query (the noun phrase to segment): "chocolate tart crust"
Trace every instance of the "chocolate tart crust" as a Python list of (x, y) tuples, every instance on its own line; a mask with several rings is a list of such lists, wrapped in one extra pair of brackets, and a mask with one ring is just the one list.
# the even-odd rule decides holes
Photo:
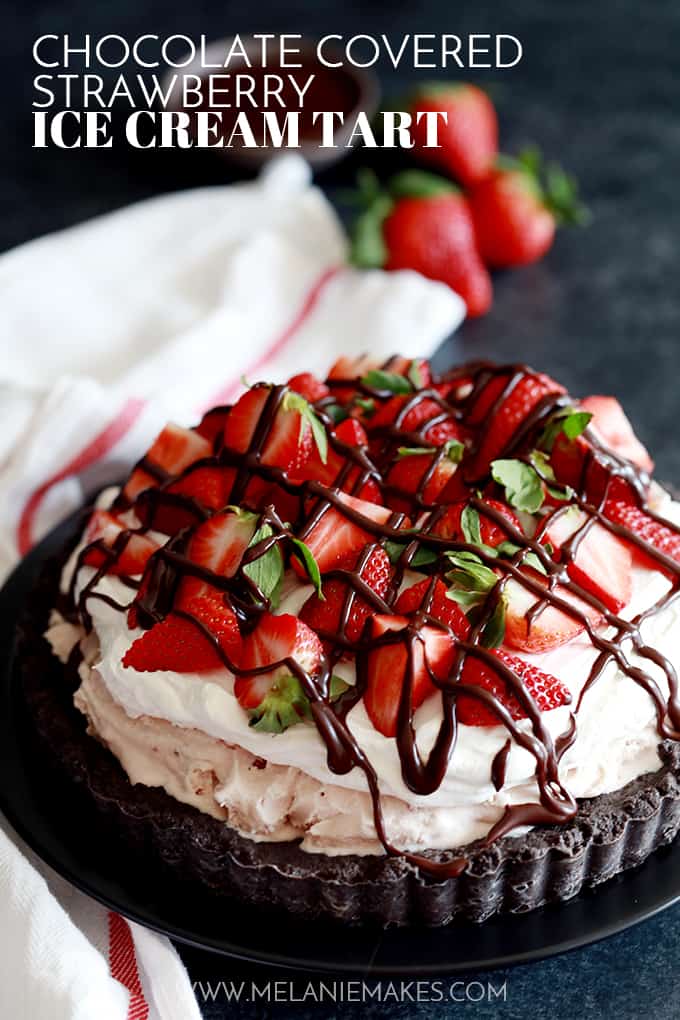
[[(680, 745), (667, 741), (660, 745), (661, 769), (633, 781), (616, 792), (580, 801), (577, 816), (566, 825), (537, 827), (524, 836), (505, 837), (486, 849), (478, 842), (462, 849), (470, 861), (462, 876), (436, 881), (402, 858), (351, 855), (329, 856), (301, 851), (297, 842), (261, 843), (243, 837), (226, 824), (172, 799), (163, 789), (131, 785), (115, 756), (85, 732), (85, 721), (71, 700), (78, 681), (74, 666), (64, 667), (53, 655), (43, 636), (51, 608), (55, 605), (63, 560), (48, 562), (31, 597), (31, 606), (21, 622), (17, 648), (17, 671), (42, 754), (65, 780), (64, 797), (79, 789), (90, 812), (114, 836), (154, 865), (160, 861), (181, 881), (254, 905), (283, 909), (307, 918), (332, 918), (343, 922), (388, 925), (443, 925), (458, 917), (481, 923), (498, 912), (523, 913), (552, 902), (566, 900), (641, 863), (655, 850), (673, 841), (680, 827)], [(426, 853), (436, 861), (460, 856), (461, 848)]]

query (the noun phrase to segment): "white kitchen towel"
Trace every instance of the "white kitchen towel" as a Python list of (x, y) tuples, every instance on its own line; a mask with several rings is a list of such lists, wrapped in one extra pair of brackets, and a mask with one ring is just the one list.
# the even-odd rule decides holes
[[(410, 272), (357, 271), (346, 266), (346, 238), (328, 202), (310, 183), (308, 167), (297, 157), (286, 156), (275, 162), (255, 183), (183, 192), (152, 200), (25, 245), (0, 257), (0, 579), (40, 537), (98, 487), (121, 476), (141, 454), (168, 417), (187, 425), (212, 403), (229, 401), (239, 393), (241, 377), (280, 381), (301, 370), (324, 373), (339, 354), (428, 356), (464, 317), (464, 303), (450, 289)], [(122, 919), (63, 882), (6, 832), (0, 831), (0, 985), (5, 1014), (16, 1020), (126, 1017), (189, 1020), (199, 1015), (186, 973), (169, 941)]]

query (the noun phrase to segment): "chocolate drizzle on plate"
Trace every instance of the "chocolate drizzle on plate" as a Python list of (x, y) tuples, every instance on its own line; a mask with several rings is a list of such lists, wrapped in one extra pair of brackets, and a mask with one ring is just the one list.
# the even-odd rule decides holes
[[(137, 623), (147, 629), (173, 611), (191, 621), (213, 645), (225, 667), (235, 675), (270, 672), (283, 663), (297, 677), (309, 701), (312, 718), (325, 745), (329, 770), (340, 775), (361, 768), (371, 795), (376, 832), (387, 854), (401, 856), (440, 878), (459, 874), (466, 866), (465, 857), (439, 862), (395, 849), (386, 832), (376, 771), (348, 726), (347, 717), (367, 689), (369, 653), (381, 645), (406, 641), (409, 662), (399, 701), (396, 740), (404, 782), (414, 793), (425, 796), (440, 788), (455, 750), (458, 730), (456, 702), (461, 691), (492, 711), (509, 736), (493, 760), (491, 780), (497, 791), (503, 787), (512, 743), (525, 748), (534, 757), (539, 803), (510, 805), (486, 838), (486, 845), (520, 825), (561, 824), (574, 817), (578, 805), (559, 779), (559, 759), (576, 739), (578, 710), (610, 661), (647, 692), (654, 704), (660, 739), (680, 740), (680, 701), (677, 676), (671, 661), (642, 640), (641, 624), (674, 602), (680, 589), (680, 564), (602, 513), (611, 482), (618, 478), (629, 484), (638, 506), (676, 532), (680, 530), (647, 507), (649, 477), (629, 461), (614, 454), (589, 427), (581, 480), (568, 499), (549, 511), (552, 522), (574, 505), (583, 512), (583, 522), (563, 547), (560, 563), (555, 561), (538, 537), (528, 538), (481, 496), (491, 490), (490, 468), (478, 459), (495, 417), (508, 396), (532, 370), (523, 365), (495, 365), (481, 361), (457, 367), (424, 388), (409, 392), (392, 423), (372, 429), (368, 420), (370, 447), (352, 446), (334, 435), (333, 410), (348, 388), (377, 403), (395, 394), (356, 380), (326, 380), (331, 393), (313, 406), (325, 429), (330, 449), (343, 461), (332, 488), (317, 480), (298, 481), (288, 471), (264, 462), (263, 453), (288, 387), (270, 386), (249, 446), (241, 453), (224, 445), (221, 427), (216, 429), (212, 453), (173, 477), (145, 456), (136, 467), (147, 474), (150, 486), (130, 501), (121, 493), (113, 509), (119, 513), (133, 509), (140, 525), (122, 531), (109, 547), (100, 538), (80, 551), (69, 594), (71, 610), (90, 628), (89, 600), (95, 598), (124, 613), (134, 601)], [(203, 622), (173, 605), (179, 585), (186, 576), (200, 577), (225, 595), (245, 633), (271, 603), (243, 569), (277, 543), (285, 554), (294, 535), (303, 540), (331, 507), (371, 535), (353, 570), (330, 570), (324, 577), (345, 580), (348, 589), (337, 634), (319, 633), (328, 649), (315, 676), (308, 673), (292, 658), (244, 672), (227, 656)], [(536, 598), (527, 618), (528, 629), (550, 605), (583, 627), (597, 655), (565, 731), (554, 740), (522, 678), (481, 642), (484, 630), (511, 580), (520, 584)], [(632, 620), (624, 620), (569, 576), (568, 568), (585, 536), (596, 523), (629, 542), (654, 560), (669, 579), (669, 591)], [(256, 510), (269, 535), (248, 548), (232, 578), (218, 575), (188, 559), (187, 548), (192, 529), (215, 513), (193, 498), (171, 489), (205, 466), (222, 469), (233, 477), (228, 503)], [(426, 502), (427, 485), (447, 453), (446, 445), (434, 446), (426, 436), (434, 426), (454, 422), (467, 437), (467, 450), (457, 470), (468, 488), (453, 499), (465, 498), (481, 517), (496, 525), (518, 549), (509, 559), (494, 557), (482, 546), (443, 537), (435, 529), (447, 507)], [(436, 583), (450, 568), (447, 551), (471, 552), (499, 575), (464, 641), (430, 612)], [(429, 754), (424, 757), (416, 742), (411, 697), (416, 649), (424, 626), (447, 629), (456, 647), (453, 668), (444, 680), (427, 669), (441, 696), (441, 725)], [(122, 604), (96, 588), (134, 535), (157, 528), (159, 515), (170, 507), (186, 516), (186, 525), (152, 556), (141, 589), (135, 577), (119, 577), (135, 594), (130, 603)], [(426, 550), (428, 562), (414, 569), (433, 578), (419, 610), (411, 615), (406, 629), (351, 641), (346, 634), (355, 598), (361, 598), (374, 613), (391, 613), (406, 572)], [(495, 458), (512, 457), (526, 462), (549, 421), (574, 402), (557, 386), (525, 415)], [(402, 447), (422, 447), (432, 458), (414, 493), (396, 492), (386, 478)], [(474, 658), (497, 675), (527, 716), (519, 722), (497, 696), (476, 684), (460, 685), (464, 664)], [(400, 543), (388, 592), (381, 598), (361, 577), (362, 570), (379, 545)], [(342, 500), (345, 493), (359, 497), (367, 484), (376, 485), (386, 506), (403, 504), (381, 525)], [(331, 679), (336, 661), (349, 654), (356, 659), (356, 684), (331, 701)], [(587, 490), (588, 469), (595, 463), (608, 477), (600, 502), (590, 502)], [(75, 599), (78, 572), (92, 547), (98, 550), (103, 560)], [(652, 674), (629, 660), (630, 651), (662, 670), (671, 696), (666, 700)], [(284, 521), (272, 504), (261, 505), (262, 490), (285, 495), (293, 512)], [(481, 421), (474, 420), (478, 398), (492, 381), (499, 391)], [(434, 410), (416, 429), (404, 427), (408, 417), (426, 399)], [(529, 555), (539, 560), (543, 573), (525, 568)], [(218, 425), (230, 408), (218, 408), (209, 413)], [(252, 501), (252, 480), (259, 480), (258, 501)]]

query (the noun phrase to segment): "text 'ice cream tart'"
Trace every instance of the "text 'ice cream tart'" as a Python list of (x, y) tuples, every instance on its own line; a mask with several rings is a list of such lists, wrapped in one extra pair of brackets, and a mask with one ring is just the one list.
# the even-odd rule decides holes
[[(607, 879), (674, 838), (680, 823), (680, 703), (676, 670), (680, 664), (680, 507), (651, 477), (653, 465), (614, 397), (572, 399), (556, 381), (523, 365), (466, 364), (435, 377), (426, 361), (396, 357), (379, 366), (367, 358), (337, 361), (325, 382), (303, 373), (283, 385), (253, 384), (233, 406), (214, 408), (193, 429), (167, 425), (121, 487), (103, 492), (51, 595), (47, 641), (75, 685), (74, 708), (54, 750), (122, 831), (212, 890), (306, 914), (389, 923), (445, 923), (457, 914), (481, 921), (497, 911), (525, 911)], [(34, 649), (25, 681), (46, 743), (54, 723), (38, 697)]]

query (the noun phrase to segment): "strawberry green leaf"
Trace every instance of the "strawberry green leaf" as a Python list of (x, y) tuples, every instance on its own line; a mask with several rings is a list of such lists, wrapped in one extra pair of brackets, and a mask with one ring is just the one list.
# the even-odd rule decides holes
[(285, 675), (276, 678), (267, 694), (256, 708), (249, 711), (250, 719), (249, 724), (253, 729), (264, 732), (279, 733), (311, 716), (309, 703), (298, 678), (291, 675)]
[(506, 606), (505, 599), (501, 597), (498, 600), (492, 614), (483, 627), (480, 636), (480, 642), (485, 648), (494, 649), (500, 646), (503, 642), (505, 634)]
[(383, 234), (383, 224), (393, 209), (393, 201), (388, 195), (382, 195), (377, 197), (355, 220), (352, 230), (350, 256), (350, 262), (360, 268), (381, 268), (387, 260), (388, 253)]
[[(505, 541), (498, 544), (496, 550), (500, 556), (507, 558), (512, 558), (524, 548), (510, 541)], [(522, 562), (527, 565), (544, 574), (548, 573), (539, 557), (532, 551), (527, 551), (524, 556)]]
[[(269, 601), (273, 608), (277, 608), (284, 574), (284, 561), (278, 541), (272, 545), (261, 554), (243, 567), (244, 572), (254, 584), (263, 597)], [(249, 546), (251, 548), (273, 536), (274, 532), (269, 524), (263, 524), (254, 534)]]
[[(437, 555), (435, 551), (426, 547), (420, 546), (410, 561), (409, 566), (415, 569), (434, 563), (437, 559)], [(397, 564), (409, 544), (393, 541), (385, 541), (383, 546), (392, 564)]]
[(409, 368), (407, 373), (407, 377), (415, 390), (421, 389), (423, 386), (423, 375), (419, 364), (415, 359), (410, 362)]
[(460, 463), (465, 452), (465, 447), (463, 443), (456, 439), (451, 439), (446, 442), (445, 445), (446, 456), (453, 462), (457, 464)]
[(458, 189), (447, 179), (435, 174), (411, 168), (393, 176), (388, 183), (388, 189), (393, 198), (427, 198), (445, 195), (453, 195), (458, 193)]
[(403, 446), (398, 448), (397, 454), (400, 459), (415, 456), (426, 454), (431, 454), (435, 452), (436, 448), (428, 446), (416, 447), (407, 447)]
[(285, 410), (296, 410), (300, 416), (300, 439), (304, 434), (306, 425), (309, 425), (322, 462), (326, 465), (328, 453), (328, 439), (325, 428), (312, 407), (306, 399), (297, 393), (290, 391), (285, 396), (283, 404)]
[(322, 581), (320, 571), (316, 560), (312, 552), (304, 542), (296, 537), (292, 536), (291, 541), (296, 551), (296, 557), (304, 568), (311, 582), (315, 587), (317, 596), (322, 600), (326, 600), (322, 590)]
[(446, 556), (452, 564), (452, 568), (447, 575), (452, 584), (465, 591), (471, 591), (486, 594), (497, 584), (498, 578), (494, 571), (482, 563), (481, 559), (473, 553), (466, 551), (448, 551)]
[(492, 461), (491, 470), (493, 479), (504, 488), (506, 501), (518, 510), (534, 514), (542, 506), (544, 498), (542, 481), (534, 467), (519, 460), (506, 459)]
[(468, 504), (464, 508), (461, 514), (461, 527), (464, 539), (467, 543), (475, 545), (482, 545), (479, 514), (476, 509)]
[(361, 409), (366, 416), (370, 417), (375, 413), (376, 407), (375, 400), (372, 398), (364, 398), (356, 395), (353, 399), (352, 403)]
[(334, 701), (342, 695), (345, 691), (349, 689), (349, 685), (343, 679), (336, 675), (332, 675), (330, 680), (329, 691), (330, 700)]
[(581, 435), (592, 419), (592, 413), (577, 411), (571, 407), (559, 411), (550, 418), (538, 442), (539, 448), (550, 453), (558, 436), (563, 433), (568, 439), (574, 439)]
[(388, 392), (397, 395), (409, 394), (414, 390), (410, 380), (403, 376), (378, 369), (371, 369), (361, 380), (362, 384), (372, 389), (383, 392)]
[(323, 410), (324, 414), (335, 424), (338, 424), (347, 419), (349, 416), (347, 409), (338, 403), (332, 403), (324, 405)]

